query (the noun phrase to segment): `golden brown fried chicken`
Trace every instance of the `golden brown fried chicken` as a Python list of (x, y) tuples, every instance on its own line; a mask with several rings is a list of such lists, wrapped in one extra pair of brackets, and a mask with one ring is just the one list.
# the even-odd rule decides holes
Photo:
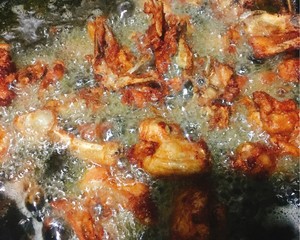
[(88, 199), (80, 202), (80, 201), (75, 202), (74, 200), (70, 199), (60, 199), (49, 203), (57, 214), (62, 216), (74, 231), (79, 240), (98, 240), (103, 238), (104, 232), (101, 223), (97, 218), (99, 217), (95, 215), (95, 211), (94, 209), (98, 203), (92, 199)]
[(40, 61), (37, 61), (37, 62), (24, 68), (19, 70), (16, 77), (18, 82), (18, 85), (22, 86), (26, 86), (28, 84), (35, 83), (40, 80), (41, 80), (44, 75), (46, 74), (47, 68), (46, 64)]
[(57, 143), (62, 144), (69, 149), (71, 155), (75, 156), (84, 161), (102, 165), (114, 165), (118, 158), (121, 151), (121, 147), (119, 143), (115, 142), (99, 142), (95, 143), (91, 142), (78, 138), (72, 134), (65, 131), (60, 128), (57, 124), (57, 117), (54, 111), (47, 109), (38, 109), (38, 110), (25, 114), (18, 116), (14, 119), (14, 125), (15, 127), (29, 143), (35, 144), (39, 144), (43, 141), (49, 141), (52, 143)]
[(103, 142), (105, 141), (95, 143), (91, 142), (78, 138), (72, 134), (69, 133), (61, 129), (56, 127), (49, 132), (50, 138), (52, 142), (62, 144), (67, 147), (70, 152), (70, 154), (84, 161), (96, 164), (105, 165), (115, 165), (117, 161), (122, 150), (121, 145), (117, 142)]
[(209, 153), (206, 145), (203, 141), (195, 142), (191, 142), (184, 138), (183, 133), (177, 124), (167, 124), (164, 120), (157, 118), (153, 119), (146, 119), (140, 124), (139, 131), (139, 137), (140, 141), (135, 145), (132, 148), (129, 152), (128, 156), (131, 161), (132, 162), (136, 163), (151, 175), (157, 177), (180, 176), (198, 174), (206, 172), (210, 164)]
[(261, 13), (262, 12), (257, 13), (255, 12), (244, 20), (245, 25), (245, 29), (249, 42), (253, 49), (254, 55), (257, 58), (265, 58), (270, 57), (283, 52), (294, 50), (300, 48), (299, 23), (299, 16), (294, 16), (286, 14), (270, 14), (265, 12)]
[(258, 91), (253, 93), (254, 108), (250, 106), (249, 110), (250, 112), (250, 121), (257, 123), (272, 137), (270, 139), (272, 143), (279, 147), (280, 151), (280, 154), (290, 154), (296, 156), (300, 156), (299, 121), (299, 110), (296, 104), (293, 100), (286, 100), (281, 102), (272, 97), (264, 92)]
[(109, 208), (118, 209), (120, 206), (132, 212), (137, 219), (143, 224), (150, 224), (154, 223), (155, 216), (156, 212), (154, 205), (150, 198), (150, 194), (149, 187), (143, 183), (137, 181), (133, 179), (123, 179), (119, 178), (117, 179), (110, 175), (108, 171), (105, 168), (96, 167), (88, 169), (79, 183), (79, 188), (84, 191), (86, 191), (87, 196), (96, 196), (101, 204)]
[(296, 104), (293, 100), (287, 100), (282, 102), (278, 101), (274, 98), (264, 92), (255, 92), (253, 95), (253, 99), (259, 111), (263, 129), (271, 136), (271, 141), (275, 144), (280, 148), (282, 153), (293, 154), (291, 155), (299, 156), (299, 149), (300, 151), (299, 142), (299, 110)]
[(283, 79), (286, 82), (294, 82), (296, 83), (300, 81), (300, 59), (298, 58), (293, 58), (291, 59), (286, 59), (281, 62), (278, 66), (278, 73), (279, 77)]
[(162, 2), (158, 0), (150, 0), (145, 3), (144, 8), (144, 12), (152, 16), (152, 22), (142, 40), (144, 49), (150, 48), (154, 53), (155, 61), (155, 65), (157, 70), (160, 74), (167, 73), (169, 66), (172, 62), (172, 57), (176, 55), (176, 62), (183, 70), (191, 71), (193, 67), (193, 56), (185, 38), (186, 31), (188, 23), (188, 19), (171, 14), (166, 15), (164, 11), (164, 7)]
[(56, 82), (57, 81), (62, 79), (65, 72), (65, 67), (63, 62), (61, 61), (55, 61), (53, 64), (53, 65), (52, 69), (47, 69), (47, 71), (40, 84), (40, 89), (42, 90), (48, 88), (49, 85)]
[(106, 18), (102, 17), (98, 17), (95, 21), (88, 24), (88, 30), (95, 43), (93, 66), (96, 77), (100, 78), (101, 83), (108, 89), (113, 90), (118, 90), (126, 86), (151, 81), (158, 79), (158, 76), (153, 72), (143, 74), (139, 75), (133, 73), (137, 70), (135, 66), (140, 64), (136, 59), (132, 53), (128, 50), (120, 45), (109, 28), (106, 23)]
[(210, 239), (210, 214), (208, 204), (209, 206), (209, 197), (207, 191), (202, 191), (198, 188), (194, 187), (188, 187), (176, 195), (173, 205), (174, 207), (171, 218), (171, 240), (190, 240), (194, 239), (201, 240), (206, 240)]
[(275, 169), (276, 165), (276, 159), (277, 151), (273, 148), (271, 148), (262, 143), (256, 142), (257, 143), (245, 142), (237, 147), (232, 164), (234, 168), (249, 176), (254, 176), (265, 177), (271, 175)]
[(232, 104), (238, 95), (240, 91), (239, 80), (242, 77), (235, 76), (233, 70), (228, 65), (222, 64), (216, 61), (212, 61), (210, 71), (203, 73), (206, 77), (206, 83), (198, 89), (199, 99), (199, 104), (210, 108), (211, 114), (210, 124), (211, 128), (224, 128), (228, 127)]
[(189, 185), (191, 186), (185, 186), (175, 193), (173, 201), (173, 208), (171, 216), (171, 239), (178, 240), (190, 240), (194, 239), (200, 240), (209, 239), (222, 240), (226, 239), (226, 212), (224, 206), (216, 202), (210, 190), (209, 186), (204, 185), (200, 187), (198, 182), (197, 186)]
[(239, 92), (239, 87), (234, 75), (232, 68), (227, 65), (220, 63), (216, 61), (212, 61), (210, 68), (208, 72), (204, 73), (207, 79), (207, 81), (203, 87), (199, 88), (199, 104), (204, 106), (209, 105), (215, 100), (220, 99), (228, 102), (232, 102)]
[(131, 86), (125, 87), (125, 88), (121, 90), (122, 94), (122, 102), (129, 105), (135, 106), (139, 108), (145, 107), (148, 103), (153, 102), (161, 102), (166, 94), (167, 94), (167, 90), (165, 86), (153, 81), (154, 82), (150, 82), (141, 84), (136, 84)]
[(15, 65), (12, 61), (11, 57), (9, 53), (9, 45), (5, 44), (0, 44), (0, 106), (6, 106), (10, 104), (15, 97), (17, 95), (10, 89), (9, 85), (14, 78), (13, 74), (15, 73)]

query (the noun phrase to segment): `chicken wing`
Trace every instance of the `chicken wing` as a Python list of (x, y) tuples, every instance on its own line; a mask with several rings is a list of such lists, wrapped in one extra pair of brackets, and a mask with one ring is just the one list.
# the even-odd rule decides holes
[(147, 172), (153, 176), (158, 177), (178, 176), (198, 174), (206, 172), (210, 164), (209, 152), (204, 141), (195, 142), (191, 142), (184, 138), (180, 128), (175, 124), (168, 124), (161, 119), (157, 118), (152, 119), (146, 119), (140, 124), (139, 131), (139, 142), (131, 148), (128, 155), (131, 162), (137, 163), (141, 167)]

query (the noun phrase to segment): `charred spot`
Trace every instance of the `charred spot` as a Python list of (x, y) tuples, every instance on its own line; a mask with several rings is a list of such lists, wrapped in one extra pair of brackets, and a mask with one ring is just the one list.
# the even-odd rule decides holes
[(247, 168), (251, 170), (255, 168), (257, 164), (256, 163), (256, 158), (254, 157), (249, 157), (251, 158), (247, 158), (245, 162), (246, 162)]
[(248, 58), (251, 62), (252, 63), (258, 65), (264, 64), (265, 62), (265, 60), (263, 59), (257, 58), (252, 55), (251, 54)]
[(162, 88), (160, 84), (156, 81), (151, 81), (147, 83), (147, 86), (152, 88), (155, 89), (161, 89)]

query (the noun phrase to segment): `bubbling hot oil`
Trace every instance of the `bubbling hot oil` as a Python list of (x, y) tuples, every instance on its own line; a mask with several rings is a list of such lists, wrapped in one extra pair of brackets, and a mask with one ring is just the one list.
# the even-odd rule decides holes
[[(62, 81), (54, 84), (52, 89), (45, 93), (45, 100), (37, 99), (38, 85), (32, 85), (20, 90), (17, 98), (10, 107), (0, 109), (0, 118), (5, 128), (9, 130), (11, 155), (1, 167), (0, 180), (4, 182), (20, 181), (26, 177), (31, 177), (43, 187), (46, 197), (46, 202), (73, 194), (79, 194), (75, 184), (88, 166), (80, 160), (69, 155), (64, 147), (50, 144), (46, 141), (37, 146), (32, 146), (13, 129), (12, 121), (17, 116), (39, 109), (50, 99), (60, 99), (65, 95), (75, 96), (78, 89), (96, 84), (90, 64), (85, 60), (84, 56), (93, 54), (93, 44), (82, 24), (68, 24), (68, 18), (72, 20), (75, 15), (67, 11), (64, 16), (66, 22), (60, 22), (56, 27), (57, 32), (53, 35), (46, 31), (44, 36), (35, 35), (38, 31), (32, 33), (27, 40), (35, 43), (29, 46), (22, 41), (18, 42), (17, 36), (13, 42), (14, 60), (19, 68), (40, 60), (50, 65), (56, 60), (61, 60), (65, 63), (67, 71)], [(212, 176), (217, 198), (226, 205), (230, 206), (230, 220), (233, 228), (240, 214), (246, 210), (241, 206), (251, 200), (249, 197), (261, 183), (250, 181), (242, 176), (237, 176), (230, 171), (230, 157), (236, 146), (245, 141), (267, 141), (269, 136), (264, 132), (253, 130), (246, 119), (246, 110), (241, 108), (232, 116), (230, 127), (224, 130), (211, 130), (208, 125), (208, 115), (205, 109), (199, 105), (188, 85), (179, 93), (172, 93), (167, 98), (165, 106), (156, 106), (160, 111), (160, 115), (172, 122), (179, 123), (187, 139), (198, 140), (202, 138), (207, 142), (213, 158)], [(271, 90), (262, 83), (259, 73), (277, 65), (282, 58), (278, 57), (259, 65), (252, 64), (248, 58), (250, 47), (244, 44), (233, 58), (220, 51), (221, 37), (226, 31), (226, 25), (214, 18), (208, 5), (198, 7), (173, 7), (176, 13), (190, 15), (195, 30), (188, 39), (197, 55), (203, 57), (210, 56), (222, 62), (238, 62), (236, 70), (250, 79), (243, 93), (250, 95), (257, 90), (265, 90), (276, 96), (278, 88), (287, 87), (277, 79)], [(86, 108), (84, 103), (71, 107), (60, 116), (60, 124), (68, 129), (72, 129), (77, 125), (83, 123), (108, 121), (113, 127), (106, 133), (105, 140), (116, 140), (129, 147), (138, 141), (138, 127), (141, 119), (157, 116), (150, 108), (138, 109), (122, 104), (119, 93), (106, 93), (103, 97), (103, 107), (95, 113)], [(129, 176), (151, 185), (153, 197), (159, 207), (161, 218), (160, 225), (151, 232), (136, 221), (131, 213), (125, 210), (114, 212), (112, 217), (104, 226), (114, 239), (152, 239), (159, 236), (162, 240), (169, 237), (168, 225), (174, 191), (180, 184), (171, 184), (167, 181), (151, 179), (148, 175), (121, 159), (118, 165), (118, 171), (112, 170), (112, 174), (120, 174), (124, 177)], [(279, 163), (280, 169), (269, 182), (264, 182), (266, 188), (259, 188), (256, 196), (260, 198), (260, 207), (270, 208), (267, 217), (269, 223), (276, 219), (286, 219), (292, 215), (292, 221), (299, 222), (299, 217), (289, 213), (299, 203), (295, 188), (285, 191), (298, 180), (295, 170), (298, 166), (293, 159), (280, 159)], [(132, 14), (122, 15), (115, 13), (109, 15), (109, 23), (120, 42), (138, 55), (135, 43), (132, 39), (134, 33), (143, 34), (151, 20), (136, 4)], [(94, 15), (103, 14), (101, 10), (91, 10), (90, 5), (86, 10), (80, 9), (84, 20), (90, 14)], [(273, 198), (283, 198), (287, 207), (277, 208)], [(24, 200), (21, 193), (10, 196), (17, 200), (23, 208)], [(295, 93), (288, 91), (281, 99), (294, 98)], [(170, 71), (169, 76), (178, 74), (178, 69), (174, 66)], [(23, 18), (30, 16), (29, 22), (34, 20), (31, 15), (19, 12)], [(42, 23), (45, 28), (51, 26), (39, 21), (36, 26), (36, 31)], [(38, 38), (47, 39), (46, 44), (34, 41)], [(27, 217), (32, 215), (24, 210)], [(41, 225), (37, 224), (36, 229), (40, 229)], [(18, 27), (15, 34), (21, 32)], [(9, 186), (17, 191), (17, 187)], [(109, 239), (108, 232), (105, 238)], [(270, 202), (275, 205), (268, 206)]]

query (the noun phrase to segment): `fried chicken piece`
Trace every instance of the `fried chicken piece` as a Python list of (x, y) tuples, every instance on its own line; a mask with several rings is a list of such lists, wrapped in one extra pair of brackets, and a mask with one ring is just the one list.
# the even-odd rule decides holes
[(265, 58), (270, 57), (283, 52), (299, 49), (300, 47), (299, 24), (299, 17), (286, 14), (270, 14), (265, 12), (263, 13), (255, 13), (250, 16), (244, 20), (245, 25), (245, 29), (249, 42), (253, 49), (254, 55), (257, 58)]
[(90, 162), (95, 164), (106, 165), (115, 165), (117, 160), (118, 160), (119, 156), (122, 151), (121, 145), (117, 142), (103, 142), (105, 141), (95, 143), (89, 142), (79, 138), (59, 128), (54, 128), (49, 134), (52, 142), (62, 144), (69, 148), (70, 154), (84, 161)]
[(141, 63), (137, 61), (133, 54), (129, 52), (126, 48), (122, 47), (115, 38), (112, 32), (109, 28), (106, 23), (106, 18), (102, 17), (98, 17), (95, 21), (88, 24), (88, 30), (90, 35), (94, 40), (94, 55), (93, 66), (94, 72), (101, 82), (107, 89), (114, 90), (118, 90), (126, 86), (135, 84), (140, 83), (144, 83), (150, 81), (155, 81), (158, 77), (155, 72), (151, 72), (139, 75), (134, 73), (138, 69), (135, 65), (140, 66)]
[(232, 102), (237, 95), (238, 95), (239, 91), (238, 85), (234, 77), (234, 73), (231, 67), (213, 60), (210, 66), (210, 70), (204, 73), (206, 80), (205, 85), (199, 88), (199, 104), (205, 106), (210, 105), (214, 100), (221, 99), (228, 102)]
[(143, 183), (137, 181), (133, 179), (123, 179), (119, 178), (117, 179), (110, 175), (108, 171), (105, 168), (95, 167), (94, 168), (88, 169), (79, 183), (79, 188), (82, 190), (87, 192), (88, 196), (94, 195), (98, 197), (102, 205), (106, 206), (110, 208), (118, 209), (120, 206), (132, 212), (139, 221), (143, 224), (149, 225), (154, 223), (156, 212), (155, 206), (151, 200), (150, 195), (149, 187)]
[(146, 49), (151, 48), (154, 53), (155, 59), (155, 65), (157, 70), (161, 75), (167, 72), (170, 64), (172, 63), (172, 57), (177, 54), (176, 59), (177, 64), (184, 70), (191, 71), (193, 67), (193, 56), (185, 38), (186, 31), (188, 23), (188, 19), (171, 14), (166, 15), (164, 11), (164, 7), (162, 2), (157, 0), (150, 0), (145, 3), (144, 8), (144, 12), (152, 16), (152, 22), (148, 29), (146, 33), (142, 38), (143, 46), (142, 48)]
[(228, 127), (230, 117), (231, 113), (232, 104), (238, 95), (240, 91), (239, 80), (240, 77), (234, 75), (232, 68), (227, 65), (220, 63), (216, 61), (212, 61), (210, 71), (203, 73), (206, 77), (206, 81), (204, 85), (198, 88), (199, 97), (198, 101), (200, 105), (209, 107), (211, 112), (210, 126), (212, 129), (219, 128), (224, 128)]
[(172, 206), (173, 208), (171, 215), (171, 239), (178, 240), (189, 240), (193, 239), (197, 240), (212, 239), (219, 240), (226, 239), (226, 212), (224, 206), (216, 202), (210, 190), (209, 186), (204, 185), (199, 186), (199, 182), (196, 187), (192, 185), (188, 186), (185, 186), (175, 193)]
[(41, 80), (44, 75), (45, 77), (45, 75), (47, 71), (47, 65), (44, 63), (40, 61), (37, 61), (37, 62), (22, 69), (21, 69), (17, 72), (17, 76), (16, 76), (18, 83), (19, 86), (25, 86), (28, 84), (36, 83), (37, 81)]
[(135, 106), (139, 108), (145, 107), (149, 102), (161, 102), (166, 94), (167, 94), (167, 90), (165, 86), (163, 85), (158, 84), (157, 82), (153, 81), (154, 82), (150, 82), (142, 84), (137, 84), (130, 86), (126, 87), (121, 91), (122, 93), (122, 102), (126, 104)]
[(28, 142), (35, 144), (39, 144), (43, 141), (49, 141), (53, 143), (57, 143), (62, 144), (68, 148), (70, 152), (70, 154), (82, 160), (97, 164), (106, 165), (114, 165), (118, 158), (121, 151), (121, 147), (119, 143), (115, 142), (102, 142), (94, 143), (86, 141), (75, 136), (61, 129), (57, 124), (57, 117), (54, 111), (48, 109), (38, 110), (25, 114), (18, 116), (14, 119), (14, 124), (15, 128), (19, 131), (22, 136), (26, 138)]
[(278, 66), (278, 76), (284, 80), (282, 81), (289, 82), (294, 82), (296, 83), (300, 81), (300, 59), (298, 58), (293, 58), (291, 59), (286, 59), (281, 62)]
[(274, 171), (276, 167), (276, 159), (277, 151), (273, 148), (271, 148), (262, 143), (257, 142), (255, 143), (249, 142), (245, 142), (238, 146), (235, 153), (232, 164), (234, 168), (249, 176), (256, 176), (263, 177), (270, 176)]
[(9, 45), (7, 44), (0, 44), (0, 106), (6, 106), (10, 104), (15, 97), (17, 95), (10, 88), (9, 86), (14, 77), (13, 75), (16, 69), (15, 70), (15, 65), (12, 61), (11, 57), (9, 53)]
[(209, 208), (208, 209), (209, 202), (209, 198), (208, 193), (199, 189), (195, 187), (190, 187), (183, 190), (179, 193), (176, 196), (173, 204), (174, 208), (172, 212), (171, 221), (171, 240), (189, 240), (193, 239), (202, 240), (206, 240), (210, 239), (210, 235)]
[(296, 156), (300, 156), (299, 121), (299, 110), (296, 104), (293, 100), (286, 100), (281, 102), (272, 97), (264, 92), (258, 91), (253, 93), (253, 100), (255, 104), (256, 109), (259, 113), (262, 128), (271, 136), (271, 141), (280, 148), (282, 154), (290, 154)]
[(81, 240), (97, 240), (102, 239), (104, 233), (103, 228), (100, 221), (97, 218), (99, 217), (94, 214), (95, 210), (93, 208), (98, 204), (94, 202), (92, 198), (81, 202), (76, 202), (71, 199), (60, 199), (51, 202), (50, 204), (54, 211), (58, 214), (62, 216), (74, 231), (77, 237)]
[(40, 90), (43, 90), (48, 88), (48, 86), (63, 78), (65, 71), (65, 67), (63, 62), (61, 61), (55, 61), (53, 64), (53, 65), (52, 69), (47, 69), (47, 71), (40, 84)]
[(131, 162), (136, 163), (151, 175), (157, 177), (180, 176), (198, 174), (206, 172), (210, 164), (210, 159), (207, 147), (204, 141), (195, 142), (191, 142), (184, 138), (181, 130), (177, 124), (168, 124), (161, 119), (157, 118), (143, 120), (139, 128), (139, 137), (140, 141), (132, 147), (128, 154), (128, 156)]
[(14, 122), (14, 127), (19, 131), (21, 135), (27, 139), (27, 141), (36, 144), (40, 143), (45, 140), (49, 139), (49, 133), (54, 127), (57, 123), (56, 116), (52, 111), (48, 110), (42, 110), (38, 109), (38, 110), (25, 114), (15, 117)]

